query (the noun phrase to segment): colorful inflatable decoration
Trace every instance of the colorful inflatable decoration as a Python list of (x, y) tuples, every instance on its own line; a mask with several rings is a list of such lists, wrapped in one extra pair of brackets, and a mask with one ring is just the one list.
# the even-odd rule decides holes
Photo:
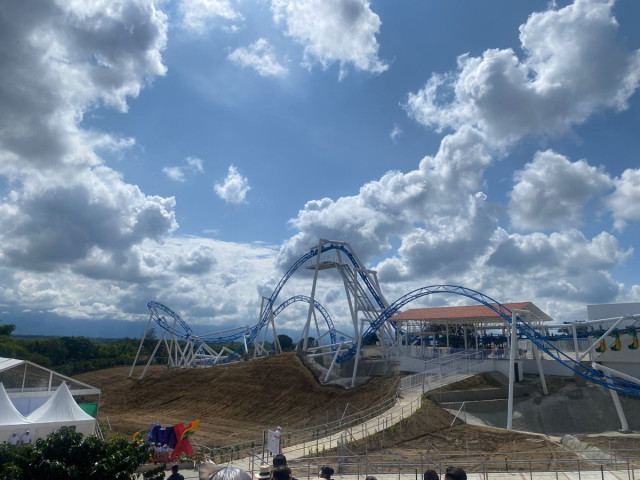
[(183, 424), (177, 424), (173, 427), (177, 441), (174, 449), (170, 456), (172, 458), (178, 458), (182, 454), (193, 455), (193, 450), (189, 438), (199, 426), (200, 422), (197, 420), (192, 422), (185, 428)]
[(186, 427), (182, 423), (167, 427), (162, 427), (161, 425), (154, 423), (146, 430), (141, 430), (133, 433), (133, 442), (143, 442), (147, 441), (154, 445), (166, 445), (173, 450), (164, 461), (175, 461), (181, 454), (192, 455), (194, 454), (189, 438), (193, 435), (200, 424), (200, 420), (195, 420)]

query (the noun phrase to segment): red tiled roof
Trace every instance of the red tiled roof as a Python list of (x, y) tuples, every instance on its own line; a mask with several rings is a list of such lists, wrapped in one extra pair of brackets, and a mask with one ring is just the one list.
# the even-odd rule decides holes
[[(429, 321), (455, 319), (501, 318), (500, 315), (485, 305), (473, 305), (469, 306), (441, 307), (412, 309), (398, 314), (390, 318), (389, 321), (402, 321), (406, 320)], [(531, 302), (521, 302), (519, 303), (508, 303), (503, 305), (510, 310), (519, 309), (523, 309), (527, 306), (532, 305)]]

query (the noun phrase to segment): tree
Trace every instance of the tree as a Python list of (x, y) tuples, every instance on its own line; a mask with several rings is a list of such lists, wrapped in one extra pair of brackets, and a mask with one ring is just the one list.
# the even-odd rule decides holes
[[(138, 467), (148, 460), (152, 452), (150, 444), (133, 443), (121, 436), (116, 436), (104, 441), (94, 436), (86, 437), (69, 427), (63, 427), (47, 438), (39, 440), (33, 445), (15, 447), (9, 444), (0, 444), (0, 480), (27, 480), (40, 479), (63, 480), (82, 479), (105, 480), (129, 480)], [(144, 473), (143, 478), (158, 480), (164, 478), (164, 466), (163, 465)]]
[[(10, 336), (12, 332), (16, 329), (16, 325), (14, 324), (8, 324), (4, 325), (0, 325), (0, 336)], [(0, 318), (0, 322), (2, 321)]]
[(280, 344), (282, 351), (292, 351), (295, 349), (295, 345), (292, 338), (287, 335), (283, 334), (279, 334), (278, 336), (278, 340)]

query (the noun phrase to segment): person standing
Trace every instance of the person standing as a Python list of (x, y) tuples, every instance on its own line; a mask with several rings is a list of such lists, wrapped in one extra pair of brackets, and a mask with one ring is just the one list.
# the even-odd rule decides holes
[(171, 467), (172, 473), (168, 478), (167, 476), (167, 480), (184, 480), (184, 476), (178, 473), (179, 469), (179, 464), (175, 464)]
[(292, 480), (291, 471), (290, 467), (284, 466), (278, 466), (272, 470), (271, 476), (271, 480)]
[(9, 444), (16, 446), (18, 445), (19, 439), (16, 432), (13, 432), (11, 437), (9, 439)]
[[(272, 462), (273, 467), (272, 471), (278, 468), (279, 467), (288, 467), (288, 463), (285, 455), (280, 453), (281, 454), (278, 454), (274, 455)], [(299, 480), (296, 478), (291, 475), (291, 480)]]
[(21, 445), (29, 445), (32, 443), (32, 439), (29, 430), (26, 430), (25, 434), (21, 437), (20, 441)]

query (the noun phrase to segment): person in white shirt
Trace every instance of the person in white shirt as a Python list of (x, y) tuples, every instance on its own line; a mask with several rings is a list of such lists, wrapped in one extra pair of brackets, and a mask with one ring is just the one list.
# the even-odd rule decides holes
[(11, 437), (9, 439), (9, 444), (16, 446), (18, 445), (19, 439), (16, 432), (13, 432)]
[(23, 445), (28, 445), (32, 443), (31, 435), (29, 430), (26, 430), (25, 434), (21, 437), (20, 442)]

